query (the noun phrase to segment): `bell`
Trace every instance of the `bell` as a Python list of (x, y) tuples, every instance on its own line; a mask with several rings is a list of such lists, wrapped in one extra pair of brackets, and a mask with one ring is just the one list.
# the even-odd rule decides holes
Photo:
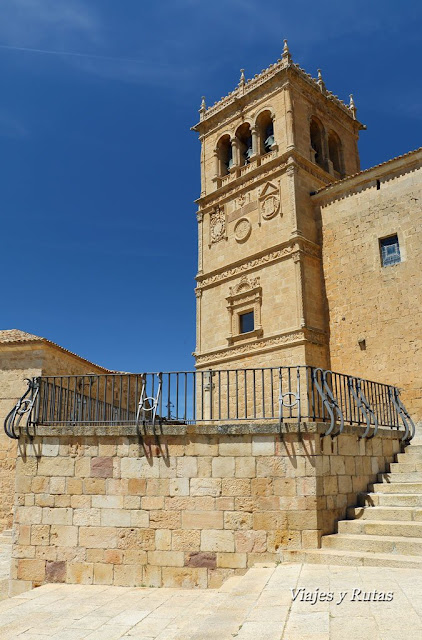
[(275, 141), (273, 133), (265, 139), (264, 145), (266, 152), (270, 151)]

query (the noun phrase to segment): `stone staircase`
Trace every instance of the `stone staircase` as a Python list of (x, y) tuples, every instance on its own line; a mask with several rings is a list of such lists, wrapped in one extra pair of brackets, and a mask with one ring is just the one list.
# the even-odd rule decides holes
[(338, 533), (322, 536), (322, 549), (283, 552), (283, 561), (299, 561), (317, 564), (329, 564), (363, 566), (377, 566), (422, 568), (422, 438), (418, 437), (406, 448), (405, 453), (396, 454), (397, 462), (390, 464), (390, 472), (378, 474), (378, 482), (368, 486), (369, 492), (359, 494), (359, 506), (349, 508), (347, 512), (348, 520), (338, 521)]

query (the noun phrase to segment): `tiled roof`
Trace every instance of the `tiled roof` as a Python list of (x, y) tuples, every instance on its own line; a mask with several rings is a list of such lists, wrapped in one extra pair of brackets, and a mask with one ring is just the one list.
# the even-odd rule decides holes
[(49, 345), (77, 358), (104, 371), (111, 371), (86, 359), (71, 351), (45, 338), (16, 329), (12, 329), (8, 330), (0, 330), (0, 344), (12, 344), (35, 343), (43, 343)]
[(319, 194), (341, 183), (345, 183), (359, 176), (363, 175), (372, 171), (375, 169), (382, 168), (387, 165), (408, 157), (412, 156), (412, 155), (422, 151), (422, 147), (417, 148), (417, 149), (407, 152), (406, 153), (388, 160), (382, 163), (373, 166), (341, 179), (336, 181), (334, 181), (315, 191), (315, 194)]

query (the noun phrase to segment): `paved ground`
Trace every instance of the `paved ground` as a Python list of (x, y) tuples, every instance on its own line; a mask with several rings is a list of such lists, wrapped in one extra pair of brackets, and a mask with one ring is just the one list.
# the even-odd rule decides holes
[[(48, 585), (0, 602), (0, 640), (119, 640), (123, 638), (135, 640), (345, 640), (395, 640), (422, 637), (422, 572), (416, 569), (398, 569), (288, 564), (270, 568), (253, 568), (241, 578), (232, 578), (219, 590), (189, 590), (70, 585)], [(316, 590), (333, 593), (333, 602), (306, 602), (306, 594), (302, 590), (294, 601), (290, 589), (305, 588), (315, 598)], [(363, 601), (363, 592), (372, 593), (393, 592), (393, 601)], [(358, 593), (353, 602), (353, 589), (360, 589), (362, 593)], [(342, 592), (346, 592), (344, 600), (337, 605)]]

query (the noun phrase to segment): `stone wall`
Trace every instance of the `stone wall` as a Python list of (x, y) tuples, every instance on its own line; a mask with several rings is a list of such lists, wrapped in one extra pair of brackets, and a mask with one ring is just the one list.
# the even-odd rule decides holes
[[(420, 295), (422, 280), (421, 210), (422, 192), (422, 153), (418, 152), (384, 164), (319, 194), (323, 239), (323, 264), (330, 332), (331, 369), (398, 386), (403, 389), (403, 401), (414, 419), (422, 420), (422, 320)], [(381, 265), (379, 239), (398, 234), (401, 258), (400, 263), (385, 267)]]
[(317, 548), (322, 534), (332, 532), (338, 519), (344, 517), (347, 506), (355, 504), (357, 492), (364, 490), (400, 449), (397, 431), (380, 429), (380, 436), (369, 440), (358, 439), (361, 428), (350, 429), (337, 438), (323, 437), (327, 425), (310, 424), (283, 425), (281, 434), (278, 425), (195, 426), (167, 425), (159, 437), (138, 437), (133, 427), (84, 428), (84, 436), (67, 430), (41, 428), (32, 443), (20, 443), (17, 465), (15, 516), (11, 593), (15, 594), (45, 582), (161, 586), (214, 587), (234, 573), (241, 573), (257, 562), (280, 560), (283, 549)]
[(0, 343), (0, 532), (11, 527), (13, 520), (13, 510), (16, 454), (16, 442), (5, 435), (3, 428), (4, 419), (16, 402), (27, 390), (27, 385), (24, 379), (44, 375), (49, 375), (95, 373), (101, 373), (105, 370), (76, 356), (40, 339), (40, 343), (28, 344), (22, 343), (18, 344)]

